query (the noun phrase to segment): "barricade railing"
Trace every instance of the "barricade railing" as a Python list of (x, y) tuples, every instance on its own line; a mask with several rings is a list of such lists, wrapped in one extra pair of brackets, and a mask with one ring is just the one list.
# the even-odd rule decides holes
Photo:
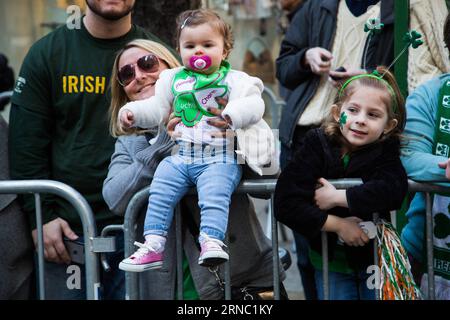
[(1, 92), (0, 95), (0, 100), (3, 99), (11, 98), (13, 94), (13, 91), (4, 91), (6, 92)]
[[(279, 258), (278, 249), (278, 223), (274, 217), (273, 208), (273, 195), (277, 179), (259, 179), (257, 180), (243, 180), (234, 193), (248, 193), (253, 195), (270, 196), (270, 207), (272, 235), (273, 267), (274, 297), (277, 301), (280, 297)], [(434, 284), (433, 255), (433, 229), (431, 193), (440, 192), (445, 192), (449, 188), (428, 183), (420, 183), (408, 180), (408, 190), (411, 192), (424, 192), (426, 196), (426, 242), (427, 262), (428, 284), (428, 299), (435, 300)], [(134, 195), (127, 208), (125, 215), (124, 226), (125, 256), (131, 255), (134, 251), (135, 231), (136, 221), (143, 207), (147, 202), (148, 198), (149, 186)], [(177, 246), (177, 286), (178, 300), (183, 298), (182, 269), (181, 260), (182, 256), (181, 231), (181, 212), (177, 206), (175, 217)], [(328, 261), (328, 247), (326, 233), (322, 232), (323, 286), (325, 300), (329, 300)], [(138, 276), (136, 273), (126, 272), (126, 292), (127, 299), (139, 299), (139, 291)], [(338, 189), (345, 189), (359, 185), (362, 183), (361, 179), (337, 179), (329, 182)], [(225, 265), (225, 299), (229, 300), (231, 296), (229, 261)], [(374, 241), (374, 263), (378, 266), (378, 258), (377, 253), (378, 245), (376, 239)], [(378, 221), (378, 214), (374, 213), (374, 221)], [(195, 194), (195, 190), (192, 188), (189, 194)]]
[[(124, 221), (124, 230), (125, 256), (131, 255), (134, 251), (134, 242), (136, 238), (135, 229), (137, 219), (144, 205), (146, 205), (148, 200), (149, 186), (136, 193), (130, 201), (126, 210)], [(273, 206), (273, 195), (276, 184), (276, 179), (260, 179), (256, 180), (243, 180), (234, 193), (249, 193), (253, 195), (267, 196), (271, 196), (270, 206)], [(273, 270), (274, 299), (280, 299), (280, 271), (278, 247), (277, 221), (273, 215), (273, 210), (271, 210), (272, 232)], [(181, 212), (178, 205), (175, 214), (175, 221), (177, 256), (177, 297), (181, 300), (183, 296), (182, 269), (181, 216)], [(126, 299), (135, 300), (139, 299), (139, 287), (138, 274), (130, 272), (126, 272)], [(229, 262), (226, 262), (224, 268), (225, 296), (226, 301), (231, 299), (230, 272), (230, 267)], [(188, 194), (195, 194), (195, 189), (191, 189)]]
[(96, 247), (96, 226), (93, 214), (91, 208), (83, 196), (73, 188), (61, 182), (50, 180), (4, 180), (0, 182), (0, 194), (34, 194), (35, 200), (36, 223), (37, 229), (38, 251), (38, 265), (39, 299), (45, 300), (45, 275), (44, 252), (43, 231), (41, 201), (40, 194), (43, 193), (56, 195), (65, 199), (73, 206), (81, 219), (84, 237), (86, 280), (86, 297), (90, 300), (98, 300), (100, 287), (100, 273)]
[[(425, 193), (426, 201), (426, 211), (425, 220), (426, 226), (425, 237), (426, 241), (427, 269), (428, 276), (427, 280), (428, 284), (428, 293), (427, 297), (430, 301), (435, 299), (435, 287), (433, 263), (434, 263), (433, 244), (433, 228), (432, 205), (431, 193), (443, 193), (448, 192), (448, 187), (436, 185), (431, 182), (421, 183), (410, 180), (408, 182), (408, 192), (421, 192)], [(326, 232), (322, 232), (322, 253), (323, 275), (323, 284), (324, 300), (328, 300), (329, 298), (328, 264), (328, 246)], [(329, 180), (337, 189), (345, 189), (362, 184), (360, 179), (342, 179), (340, 180)], [(374, 241), (374, 264), (378, 266), (378, 244), (375, 238)], [(376, 224), (379, 218), (377, 213), (373, 213), (373, 220)], [(376, 298), (380, 295), (376, 294)]]
[[(61, 182), (49, 180), (7, 180), (0, 182), (0, 194), (34, 194), (35, 200), (38, 243), (38, 267), (39, 295), (40, 299), (45, 299), (45, 288), (44, 281), (45, 277), (42, 215), (40, 193), (47, 193), (59, 196), (67, 200), (74, 208), (80, 217), (82, 224), (84, 237), (86, 277), (86, 291), (87, 299), (99, 299), (100, 281), (100, 273), (97, 253), (111, 252), (111, 243), (108, 238), (96, 238), (96, 225), (92, 211), (88, 203), (80, 193), (71, 187)], [(273, 267), (275, 299), (280, 299), (278, 241), (278, 224), (273, 214), (273, 194), (276, 184), (276, 179), (260, 179), (258, 180), (244, 180), (237, 189), (235, 193), (247, 193), (265, 196), (270, 195), (270, 209), (272, 229)], [(409, 192), (424, 192), (426, 197), (426, 242), (428, 285), (428, 299), (435, 299), (434, 285), (433, 254), (433, 227), (431, 193), (445, 193), (449, 188), (429, 183), (420, 183), (409, 180)], [(106, 227), (102, 232), (102, 236), (117, 230), (124, 230), (125, 250), (125, 256), (131, 255), (135, 238), (135, 227), (137, 218), (142, 208), (147, 202), (149, 188), (145, 188), (136, 194), (131, 200), (126, 211), (124, 225), (115, 225)], [(181, 213), (178, 207), (175, 217), (177, 246), (177, 290), (179, 300), (183, 297), (182, 269), (181, 218)], [(322, 233), (323, 282), (324, 298), (329, 299), (327, 243), (326, 233)], [(126, 285), (127, 299), (139, 299), (139, 290), (137, 274), (126, 272)], [(338, 189), (345, 189), (362, 184), (361, 179), (329, 180)], [(225, 299), (231, 299), (230, 274), (229, 263), (225, 264)], [(374, 241), (374, 263), (378, 265), (377, 258), (377, 241)], [(105, 270), (110, 269), (102, 254), (102, 263)], [(188, 194), (196, 194), (193, 188)], [(377, 221), (376, 215), (373, 221)]]
[(282, 99), (277, 97), (275, 94), (269, 87), (265, 86), (263, 92), (263, 99), (265, 95), (266, 96), (267, 96), (269, 100), (270, 111), (271, 115), (271, 121), (272, 123), (271, 128), (276, 129), (274, 128), (278, 128), (280, 119), (281, 110), (286, 104), (286, 102)]

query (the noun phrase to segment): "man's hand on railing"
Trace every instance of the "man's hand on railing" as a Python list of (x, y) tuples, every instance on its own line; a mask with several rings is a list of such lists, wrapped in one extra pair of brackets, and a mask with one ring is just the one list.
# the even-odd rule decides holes
[[(43, 225), (44, 256), (46, 260), (50, 262), (71, 264), (71, 260), (70, 256), (64, 244), (63, 239), (63, 235), (72, 240), (76, 240), (78, 237), (72, 230), (67, 222), (61, 218), (57, 218)], [(36, 250), (38, 249), (37, 229), (32, 230), (32, 236)]]
[(443, 169), (445, 169), (445, 177), (448, 179), (450, 179), (450, 160), (449, 158), (446, 162), (442, 162), (438, 164), (439, 167)]

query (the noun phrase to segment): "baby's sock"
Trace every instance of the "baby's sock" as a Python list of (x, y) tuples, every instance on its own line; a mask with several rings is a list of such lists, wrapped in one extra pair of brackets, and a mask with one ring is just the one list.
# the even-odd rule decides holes
[(166, 237), (164, 237), (159, 235), (147, 234), (149, 235), (145, 235), (145, 243), (150, 245), (157, 253), (164, 251), (164, 249), (166, 241)]

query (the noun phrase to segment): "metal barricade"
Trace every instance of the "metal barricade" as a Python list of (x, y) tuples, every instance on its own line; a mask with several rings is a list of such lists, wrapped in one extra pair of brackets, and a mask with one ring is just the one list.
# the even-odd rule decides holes
[(13, 93), (13, 91), (4, 91), (6, 92), (1, 92), (0, 95), (0, 100), (3, 99), (8, 99), (12, 97)]
[[(329, 284), (328, 251), (327, 232), (322, 232), (321, 236), (322, 252), (323, 284), (324, 300), (329, 300)], [(340, 189), (345, 189), (362, 184), (362, 179), (341, 179), (339, 180), (328, 180), (335, 188)]]
[(269, 104), (270, 108), (269, 108), (271, 116), (271, 128), (274, 129), (278, 128), (280, 119), (281, 111), (283, 107), (287, 103), (282, 99), (277, 97), (273, 91), (265, 85), (263, 92), (263, 99), (266, 95), (270, 103)]
[[(435, 300), (435, 290), (433, 262), (434, 257), (433, 252), (433, 225), (432, 210), (431, 193), (441, 193), (448, 192), (448, 188), (442, 186), (434, 185), (430, 183), (420, 183), (410, 180), (408, 182), (408, 188), (409, 192), (424, 192), (426, 197), (426, 230), (425, 234), (426, 238), (427, 266), (428, 280), (428, 300)], [(329, 300), (329, 295), (328, 263), (328, 248), (326, 232), (322, 232), (322, 252), (323, 274), (323, 280), (324, 300)], [(337, 189), (345, 189), (362, 184), (360, 179), (343, 179), (341, 180), (329, 180)], [(378, 247), (377, 241), (374, 241), (374, 263), (378, 266), (378, 257), (377, 253)], [(378, 221), (378, 214), (374, 212), (374, 221)]]
[[(124, 232), (125, 256), (131, 255), (134, 251), (135, 231), (136, 221), (141, 210), (146, 203), (147, 205), (149, 186), (134, 195), (127, 208), (124, 221)], [(273, 195), (276, 184), (276, 179), (259, 179), (257, 180), (243, 180), (234, 193), (248, 193), (266, 196), (271, 195), (271, 206), (273, 203)], [(274, 299), (280, 299), (280, 279), (279, 275), (280, 269), (279, 262), (277, 224), (272, 209), (271, 212), (272, 234), (273, 268)], [(183, 295), (182, 274), (182, 260), (181, 237), (181, 214), (179, 208), (177, 208), (175, 216), (177, 247), (177, 293), (178, 299), (182, 299)], [(138, 276), (136, 273), (126, 272), (126, 299), (135, 300), (139, 299), (139, 289)], [(225, 279), (225, 300), (231, 300), (230, 273), (229, 260), (225, 265), (224, 275)], [(195, 194), (195, 189), (191, 189), (188, 194)]]
[(44, 254), (43, 231), (40, 193), (48, 193), (56, 195), (65, 199), (75, 208), (81, 220), (85, 240), (84, 244), (85, 252), (86, 282), (86, 291), (87, 299), (92, 300), (99, 300), (100, 280), (99, 263), (95, 248), (96, 246), (96, 226), (93, 214), (89, 205), (83, 196), (77, 191), (71, 187), (61, 182), (50, 180), (5, 180), (0, 182), (0, 194), (34, 194), (35, 200), (38, 243), (38, 266), (39, 296), (41, 300), (45, 299), (45, 292), (44, 277), (45, 273), (44, 260)]
[[(280, 299), (279, 272), (278, 239), (278, 223), (274, 217), (273, 208), (273, 195), (276, 184), (276, 179), (260, 179), (256, 180), (243, 180), (235, 192), (238, 193), (249, 193), (263, 195), (271, 195), (270, 205), (272, 236), (273, 264), (274, 286), (275, 299)], [(424, 192), (426, 195), (426, 241), (427, 261), (428, 283), (428, 299), (434, 300), (435, 296), (434, 287), (433, 252), (433, 225), (431, 207), (432, 209), (431, 197), (430, 193), (439, 192), (443, 192), (448, 188), (427, 183), (420, 183), (409, 180), (409, 192)], [(136, 221), (141, 208), (147, 203), (149, 188), (145, 188), (136, 194), (131, 200), (126, 211), (124, 225), (125, 251), (125, 256), (130, 256), (133, 252), (133, 244), (135, 240), (135, 233), (134, 235)], [(182, 299), (182, 277), (181, 260), (182, 256), (181, 243), (181, 226), (180, 228), (181, 215), (178, 208), (175, 216), (177, 244), (177, 278), (179, 279), (177, 284), (178, 298)], [(323, 287), (325, 300), (329, 300), (328, 255), (328, 247), (326, 233), (322, 232)], [(139, 299), (138, 286), (138, 278), (136, 273), (126, 272), (126, 285), (127, 299)], [(345, 189), (362, 184), (361, 179), (338, 179), (340, 180), (329, 180), (337, 189)], [(229, 264), (225, 271), (225, 299), (230, 299), (230, 275)], [(377, 247), (377, 241), (374, 241), (374, 263), (378, 265)], [(378, 215), (374, 212), (374, 221), (378, 221)], [(190, 194), (195, 193), (195, 190), (191, 190)]]

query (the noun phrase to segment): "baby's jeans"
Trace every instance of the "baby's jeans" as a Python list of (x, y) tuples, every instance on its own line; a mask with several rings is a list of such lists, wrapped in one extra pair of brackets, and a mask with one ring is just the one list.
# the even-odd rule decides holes
[(233, 157), (229, 158), (211, 156), (194, 159), (184, 156), (179, 154), (167, 157), (157, 167), (150, 189), (149, 203), (144, 224), (144, 235), (152, 234), (166, 236), (173, 219), (174, 208), (191, 187), (197, 186), (199, 205), (201, 212), (200, 231), (215, 239), (224, 240), (228, 221), (228, 212), (232, 194), (240, 182), (242, 171), (241, 167)]

